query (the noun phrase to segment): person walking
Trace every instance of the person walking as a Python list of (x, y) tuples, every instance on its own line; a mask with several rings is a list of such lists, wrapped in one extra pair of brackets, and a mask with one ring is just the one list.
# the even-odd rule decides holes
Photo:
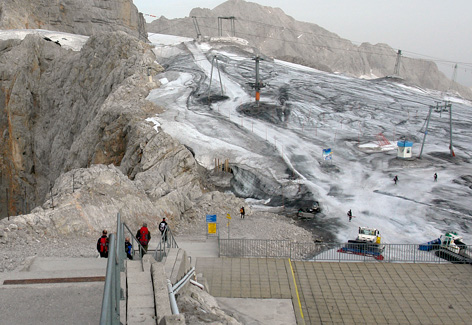
[(396, 174), (395, 177), (393, 179), (395, 185), (396, 185), (398, 180), (398, 176)]
[(103, 230), (102, 232), (102, 236), (98, 239), (97, 244), (97, 249), (99, 253), (101, 258), (108, 258), (108, 248), (109, 240), (107, 234), (107, 230)]
[(146, 253), (148, 249), (148, 245), (151, 238), (151, 234), (148, 228), (147, 227), (147, 223), (143, 223), (143, 225), (138, 231), (136, 235), (136, 240), (137, 238), (140, 243), (142, 247), (143, 245), (143, 249), (141, 252), (141, 257)]
[(163, 218), (159, 225), (159, 229), (161, 233), (161, 237), (164, 242), (167, 242), (167, 229), (168, 225), (165, 218)]
[(240, 216), (243, 220), (245, 216), (245, 211), (244, 207), (241, 207), (240, 210)]
[(352, 218), (352, 213), (351, 208), (347, 213), (348, 219), (349, 217), (349, 222), (351, 222)]
[(436, 183), (437, 180), (437, 176), (438, 178), (437, 173), (435, 173), (434, 176), (434, 180)]
[(129, 237), (126, 237), (125, 240), (125, 251), (127, 255), (128, 259), (133, 260), (132, 251), (132, 245)]

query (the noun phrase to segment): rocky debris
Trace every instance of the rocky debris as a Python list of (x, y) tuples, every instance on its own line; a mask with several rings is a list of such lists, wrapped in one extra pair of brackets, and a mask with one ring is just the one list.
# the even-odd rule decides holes
[(0, 29), (42, 29), (59, 31), (89, 36), (103, 32), (122, 31), (128, 34), (143, 40), (147, 40), (147, 35), (145, 29), (145, 21), (143, 16), (137, 9), (131, 0), (125, 0), (103, 1), (96, 0), (64, 1), (60, 2), (48, 0), (38, 0), (34, 1), (26, 0), (3, 0), (0, 4)]
[[(146, 25), (148, 32), (159, 32), (164, 31), (168, 34), (196, 38), (195, 31), (187, 26), (192, 25), (192, 16), (198, 17), (201, 32), (203, 36), (218, 37), (218, 30), (208, 26), (216, 26), (218, 17), (235, 17), (234, 23), (236, 36), (241, 36), (249, 41), (249, 45), (266, 55), (296, 63), (303, 64), (326, 72), (338, 72), (357, 77), (369, 76), (373, 78), (393, 75), (396, 59), (396, 51), (386, 44), (374, 44), (364, 43), (358, 46), (315, 24), (298, 21), (287, 15), (279, 8), (273, 8), (242, 0), (229, 0), (212, 9), (200, 8), (194, 8), (186, 18), (170, 19), (162, 17)], [(405, 82), (426, 88), (446, 91), (451, 88), (451, 81), (443, 73), (439, 71), (436, 64), (431, 61), (402, 57), (402, 62), (399, 73)], [(472, 99), (472, 90), (455, 82), (453, 88), (466, 98)], [(231, 36), (230, 21), (222, 23), (224, 36)]]
[(30, 259), (36, 257), (97, 257), (96, 242), (98, 238), (90, 237), (77, 237), (73, 236), (67, 237), (56, 237), (48, 235), (42, 235), (36, 234), (35, 239), (31, 239), (16, 231), (5, 231), (6, 237), (11, 239), (7, 242), (0, 237), (0, 272), (7, 272), (15, 270), (20, 270), (27, 265)]
[(222, 310), (220, 308), (215, 298), (205, 291), (192, 285), (187, 285), (177, 296), (177, 303), (179, 308), (179, 312), (185, 314), (185, 319), (187, 324), (220, 324), (237, 325), (242, 324), (234, 318), (228, 315)]

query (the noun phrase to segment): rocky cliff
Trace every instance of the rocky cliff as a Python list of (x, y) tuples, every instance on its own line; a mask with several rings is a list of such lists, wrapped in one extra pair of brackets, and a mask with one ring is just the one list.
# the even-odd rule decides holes
[(2, 137), (0, 143), (2, 184), (9, 192), (2, 191), (2, 201), (8, 201), (8, 209), (11, 215), (27, 211), (42, 201), (57, 177), (65, 171), (78, 167), (85, 167), (98, 163), (122, 165), (127, 173), (132, 173), (130, 165), (139, 159), (139, 149), (127, 154), (128, 146), (140, 146), (131, 140), (134, 131), (131, 126), (138, 117), (146, 94), (146, 67), (152, 66), (155, 59), (150, 46), (123, 32), (98, 34), (91, 37), (80, 52), (70, 51), (37, 35), (29, 35), (23, 41), (11, 40), (0, 42), (0, 130)]
[[(163, 70), (156, 62), (151, 46), (123, 32), (94, 34), (79, 51), (68, 50), (38, 34), (30, 34), (23, 40), (9, 40), (0, 42), (0, 150), (1, 203), (1, 217), (24, 215), (16, 218), (10, 237), (16, 231), (28, 231), (31, 236), (64, 235), (74, 234), (81, 235), (93, 234), (103, 228), (111, 228), (115, 222), (116, 213), (120, 210), (125, 221), (132, 227), (145, 220), (156, 230), (161, 217), (167, 216), (175, 228), (180, 221), (202, 215), (202, 206), (211, 206), (212, 202), (221, 202), (220, 209), (236, 209), (242, 202), (232, 195), (213, 192), (211, 184), (205, 184), (206, 172), (197, 163), (189, 150), (145, 119), (163, 110), (145, 99), (151, 88), (160, 86), (148, 79), (148, 67), (156, 74)], [(8, 220), (3, 219), (6, 229), (10, 229)]]
[(62, 1), (48, 0), (3, 0), (0, 4), (0, 29), (42, 29), (59, 31), (90, 36), (98, 32), (117, 31), (123, 31), (129, 34), (144, 40), (148, 38), (145, 29), (145, 21), (142, 14), (138, 12), (132, 1), (132, 0), (67, 0)]
[[(367, 43), (357, 46), (335, 34), (330, 32), (315, 24), (297, 21), (284, 13), (281, 9), (263, 6), (242, 0), (229, 0), (212, 9), (194, 8), (187, 18), (167, 20), (164, 16), (147, 25), (148, 32), (163, 33), (191, 37), (197, 37), (191, 16), (197, 17), (202, 36), (219, 36), (218, 23), (218, 17), (235, 17), (234, 24), (234, 35), (230, 19), (221, 19), (222, 36), (236, 36), (248, 40), (250, 45), (256, 48), (264, 54), (277, 58), (305, 65), (329, 72), (338, 72), (357, 77), (378, 78), (393, 75), (396, 59), (396, 51), (386, 44), (380, 44), (374, 45)], [(426, 88), (444, 91), (451, 89), (458, 92), (465, 98), (472, 98), (472, 91), (466, 87), (451, 81), (443, 73), (439, 71), (435, 63), (430, 61), (402, 57), (399, 75), (403, 78), (405, 82)]]

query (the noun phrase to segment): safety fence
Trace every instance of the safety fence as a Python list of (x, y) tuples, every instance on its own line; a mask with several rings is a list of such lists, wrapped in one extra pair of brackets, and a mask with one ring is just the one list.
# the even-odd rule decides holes
[(159, 262), (162, 261), (165, 256), (167, 256), (171, 248), (178, 248), (178, 245), (172, 232), (170, 228), (166, 227), (162, 233), (160, 239), (153, 256), (155, 260)]
[(225, 239), (219, 238), (219, 257), (233, 257), (274, 258), (289, 258), (293, 260), (312, 261), (364, 262), (378, 262), (421, 263), (449, 263), (451, 262), (472, 264), (472, 246), (465, 246), (461, 248), (460, 254), (453, 253), (445, 249), (441, 249), (439, 245), (431, 245), (425, 248), (425, 244), (383, 244), (379, 245), (358, 243), (354, 244), (330, 243), (317, 242), (309, 243), (303, 243), (286, 240), (233, 239)]
[(109, 234), (109, 244), (108, 242), (109, 251), (103, 297), (102, 300), (102, 305), (100, 321), (100, 325), (111, 324), (120, 324), (120, 300), (124, 299), (123, 291), (121, 287), (120, 277), (121, 275), (120, 271), (124, 271), (125, 246), (124, 243), (124, 228), (121, 222), (120, 214), (118, 212), (117, 217), (117, 223), (116, 238), (114, 234)]
[[(120, 280), (121, 272), (125, 271), (124, 260), (127, 258), (125, 248), (125, 238), (129, 236), (132, 247), (131, 254), (134, 259), (141, 259), (141, 268), (144, 272), (144, 268), (142, 256), (153, 251), (149, 249), (145, 249), (127, 225), (121, 221), (121, 216), (119, 212), (117, 215), (117, 223), (116, 234), (110, 234), (108, 243), (109, 251), (104, 288), (100, 321), (100, 325), (120, 325), (120, 301), (125, 299)], [(168, 255), (170, 248), (179, 248), (172, 232), (168, 226), (160, 236), (160, 240), (153, 254), (154, 258), (158, 261), (162, 261), (163, 258)], [(169, 289), (169, 295), (171, 299), (171, 309), (174, 314), (178, 314), (178, 309), (176, 306), (174, 293), (178, 291), (183, 284), (190, 280), (190, 276), (186, 276), (184, 281), (179, 281), (179, 283)]]

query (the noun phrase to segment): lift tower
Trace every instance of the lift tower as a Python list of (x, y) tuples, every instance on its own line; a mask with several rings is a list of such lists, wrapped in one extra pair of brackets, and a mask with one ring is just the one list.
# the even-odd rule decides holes
[(401, 58), (401, 50), (398, 50), (397, 55), (396, 62), (395, 64), (393, 76), (395, 77), (399, 77), (400, 76), (399, 72), (400, 74)]
[(192, 16), (192, 18), (194, 25), (197, 35), (197, 40), (198, 42), (201, 38), (201, 34), (197, 19), (197, 17), (196, 16)]
[(256, 66), (255, 64), (255, 68), (256, 78), (255, 83), (249, 83), (250, 86), (254, 88), (256, 92), (255, 95), (256, 102), (256, 106), (259, 107), (260, 94), (260, 90), (264, 87), (267, 86), (260, 80), (259, 71), (259, 61), (263, 59), (258, 56), (252, 59), (255, 60)]
[(235, 37), (235, 21), (234, 23), (235, 18), (234, 16), (231, 16), (227, 17), (218, 17), (218, 35), (219, 37), (223, 36), (223, 32), (222, 25), (223, 20), (230, 20), (231, 24), (231, 36)]

